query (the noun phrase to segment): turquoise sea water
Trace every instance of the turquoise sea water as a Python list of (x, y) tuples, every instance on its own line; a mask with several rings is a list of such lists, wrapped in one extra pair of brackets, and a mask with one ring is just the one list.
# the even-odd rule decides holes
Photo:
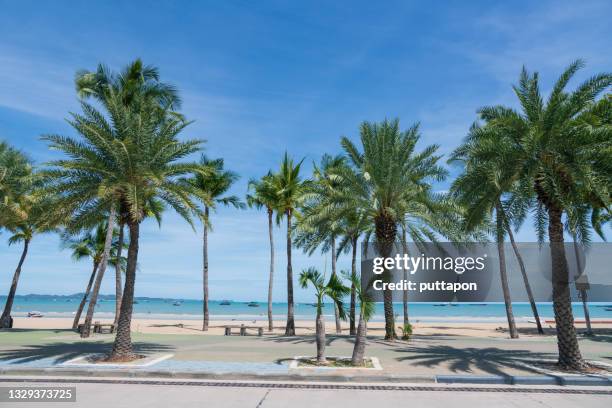
[[(505, 321), (505, 309), (503, 303), (409, 303), (409, 312), (412, 319), (426, 321), (442, 321), (446, 320), (461, 321)], [(140, 318), (173, 319), (200, 319), (202, 315), (202, 300), (178, 299), (137, 298), (134, 307), (135, 316)], [(78, 297), (29, 295), (16, 297), (13, 309), (13, 316), (24, 316), (31, 311), (38, 311), (49, 317), (68, 317), (73, 316), (80, 300)], [(230, 301), (230, 305), (221, 305), (219, 301), (210, 301), (210, 319), (265, 320), (267, 315), (267, 302), (257, 302), (258, 307), (250, 307), (248, 302)], [(612, 319), (612, 303), (589, 303), (590, 316), (594, 319)], [(96, 311), (96, 316), (101, 318), (114, 316), (115, 300), (108, 297), (99, 301)], [(296, 320), (314, 318), (315, 307), (307, 303), (295, 303)], [(533, 317), (528, 303), (513, 303), (513, 311), (516, 319), (525, 321)], [(287, 311), (287, 303), (273, 303), (273, 314), (280, 319), (285, 318)], [(538, 309), (541, 317), (550, 319), (553, 315), (551, 303), (538, 303)], [(573, 303), (575, 319), (583, 319), (582, 303)], [(377, 303), (374, 321), (383, 320), (383, 304)], [(396, 315), (402, 315), (402, 303), (394, 303)], [(331, 316), (334, 312), (330, 303), (325, 306), (325, 314)], [(4, 304), (5, 296), (0, 296), (0, 302)]]

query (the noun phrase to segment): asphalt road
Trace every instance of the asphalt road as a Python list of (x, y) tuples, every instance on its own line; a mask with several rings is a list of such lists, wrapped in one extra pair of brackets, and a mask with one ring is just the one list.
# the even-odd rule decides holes
[[(97, 383), (63, 383), (55, 385), (68, 386), (76, 386), (77, 394), (77, 402), (56, 403), (0, 402), (0, 406), (29, 407), (39, 408), (43, 406), (73, 408), (77, 407), (102, 408), (128, 407), (132, 408), (171, 407), (242, 407), (265, 408), (337, 407), (348, 408), (394, 406), (457, 408), (552, 407), (558, 408), (584, 406), (591, 408), (612, 406), (612, 395), (578, 394), (571, 394), (563, 392), (569, 390), (605, 390), (610, 394), (610, 387), (584, 387), (580, 388), (564, 387), (547, 387), (545, 392), (527, 392), (535, 387), (519, 387), (525, 392), (518, 392), (517, 387), (507, 386), (486, 387), (473, 386), (480, 389), (472, 391), (447, 390), (452, 387), (415, 385), (414, 390), (374, 390), (279, 388), (266, 386), (246, 387), (227, 386), (163, 385), (141, 383), (125, 384)], [(37, 387), (53, 385), (52, 383), (8, 382), (0, 380), (0, 387)]]

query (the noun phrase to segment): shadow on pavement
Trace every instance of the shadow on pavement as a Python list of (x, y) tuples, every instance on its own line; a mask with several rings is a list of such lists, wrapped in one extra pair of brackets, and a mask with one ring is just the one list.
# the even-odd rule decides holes
[(492, 375), (506, 376), (505, 368), (513, 368), (533, 372), (537, 371), (524, 366), (520, 363), (532, 363), (538, 360), (556, 358), (556, 354), (534, 352), (527, 350), (506, 350), (492, 347), (486, 348), (457, 348), (441, 345), (435, 345), (426, 347), (410, 347), (393, 350), (396, 352), (410, 354), (395, 358), (399, 361), (406, 361), (414, 365), (430, 367), (439, 366), (442, 372), (446, 369), (456, 372), (472, 373), (476, 369)]
[[(112, 344), (100, 341), (98, 342), (59, 342), (46, 344), (26, 345), (20, 347), (16, 349), (0, 350), (0, 361), (12, 360), (13, 363), (26, 363), (49, 358), (54, 359), (54, 363), (58, 364), (80, 356), (84, 354), (97, 353), (106, 353), (110, 352)], [(144, 342), (133, 342), (135, 351), (140, 354), (147, 354), (172, 350), (175, 348), (166, 345)]]

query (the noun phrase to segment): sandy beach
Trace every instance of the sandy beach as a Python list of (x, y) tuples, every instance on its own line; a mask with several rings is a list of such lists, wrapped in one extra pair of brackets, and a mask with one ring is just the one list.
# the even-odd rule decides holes
[[(212, 320), (208, 332), (201, 331), (201, 322), (196, 320), (143, 319), (135, 318), (132, 322), (132, 328), (134, 332), (149, 334), (204, 335), (224, 335), (224, 326), (229, 325), (238, 326), (242, 324), (252, 327), (263, 327), (268, 334), (267, 323), (262, 321), (242, 320)], [(467, 336), (489, 338), (507, 338), (506, 325), (498, 322), (485, 323), (475, 322), (423, 322), (413, 321), (414, 334), (426, 336), (435, 335)], [(70, 329), (72, 325), (72, 319), (63, 317), (36, 318), (16, 317), (14, 321), (14, 328), (21, 329), (30, 329), (61, 330)], [(298, 320), (296, 324), (296, 335), (302, 335), (314, 334), (314, 321)], [(523, 336), (537, 336), (535, 323), (521, 322), (516, 324)], [(368, 326), (369, 335), (384, 335), (384, 322), (370, 322)], [(277, 320), (274, 324), (274, 331), (270, 334), (283, 334), (285, 321)], [(612, 329), (612, 321), (593, 324), (597, 329)], [(328, 320), (326, 324), (326, 333), (335, 334), (335, 323)], [(547, 334), (554, 335), (554, 324), (546, 323)], [(342, 322), (343, 334), (348, 334), (348, 322)], [(112, 323), (112, 319), (102, 319), (93, 319), (102, 323)], [(584, 324), (577, 323), (577, 329), (584, 329)]]

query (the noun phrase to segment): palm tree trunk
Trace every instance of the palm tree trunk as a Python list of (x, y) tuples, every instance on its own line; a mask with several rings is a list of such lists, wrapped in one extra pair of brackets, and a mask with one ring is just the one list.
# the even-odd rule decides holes
[(291, 256), (291, 248), (292, 244), (291, 240), (292, 220), (292, 212), (289, 208), (286, 212), (287, 224), (287, 233), (286, 237), (287, 253), (287, 293), (288, 301), (287, 299), (288, 307), (285, 335), (288, 336), (295, 336), (294, 306), (293, 291), (292, 261)]
[[(409, 324), (408, 303), (408, 290), (404, 288), (403, 293), (403, 323), (405, 328)], [(402, 245), (404, 253), (409, 257), (410, 256), (407, 242), (406, 237), (406, 232), (405, 228), (402, 228)], [(408, 273), (406, 269), (407, 268), (403, 268), (403, 277), (404, 281), (408, 281)]]
[(317, 364), (326, 364), (325, 351), (325, 336), (326, 338), (325, 329), (325, 325), (324, 320), (321, 309), (322, 309), (322, 300), (319, 300), (317, 309), (316, 324), (316, 336), (317, 358)]
[(504, 221), (501, 206), (498, 201), (496, 205), (497, 237), (497, 244), (499, 256), (500, 279), (501, 281), (508, 324), (511, 339), (519, 338), (513, 314), (506, 267), (504, 243)]
[(89, 295), (95, 276), (99, 264), (96, 262), (93, 263), (93, 269), (91, 274), (87, 285), (86, 290), (83, 296), (76, 312), (75, 317), (73, 321), (72, 329), (75, 330), (78, 328), (79, 321), (87, 299)]
[[(356, 309), (356, 289), (353, 283), (351, 283), (350, 306), (349, 314), (350, 326), (350, 335), (356, 335), (355, 321)], [(357, 273), (356, 267), (357, 247), (357, 237), (352, 237), (352, 248), (351, 269), (351, 273), (354, 278)]]
[(551, 204), (548, 207), (548, 231), (550, 243), (552, 270), (553, 300), (553, 310), (554, 310), (559, 353), (558, 364), (565, 369), (583, 369), (586, 365), (581, 355), (575, 329), (574, 322), (569, 285), (569, 271), (565, 254), (562, 219), (562, 210)]
[(80, 338), (87, 338), (90, 334), (90, 329), (99, 292), (110, 254), (114, 229), (115, 217), (116, 214), (114, 206), (112, 206), (109, 214), (103, 254), (96, 277), (96, 278), (90, 299), (83, 328), (80, 334)]
[(0, 318), (0, 328), (12, 328), (12, 319), (11, 314), (12, 308), (20, 275), (23, 264), (27, 255), (28, 250), (30, 241), (29, 239), (25, 239), (23, 248), (21, 256), (16, 269), (14, 273), (10, 289), (8, 294), (3, 312)]
[(136, 358), (131, 340), (131, 322), (133, 307), (134, 293), (136, 272), (139, 244), (139, 223), (136, 221), (128, 221), (128, 225), (130, 237), (128, 251), (128, 256), (125, 281), (123, 295), (119, 320), (117, 328), (117, 332), (109, 360), (114, 361), (128, 361)]
[(363, 317), (363, 313), (361, 310), (360, 313), (359, 320), (355, 342), (352, 355), (352, 366), (362, 366), (364, 362), (364, 358), (366, 342), (366, 325)]
[(122, 253), (124, 237), (124, 223), (120, 222), (119, 226), (118, 243), (116, 262), (115, 275), (115, 286), (116, 306), (114, 322), (115, 328), (117, 324), (119, 317), (121, 304), (122, 292), (122, 272), (121, 265)]
[(273, 232), (273, 210), (268, 207), (268, 221), (269, 231), (270, 253), (270, 268), (269, 277), (267, 314), (268, 312), (268, 329), (271, 333), (273, 330), (272, 299), (273, 288), (274, 266), (274, 255)]
[[(580, 297), (582, 301), (585, 319), (585, 323), (587, 328), (586, 334), (589, 335), (593, 334), (588, 307), (587, 298), (587, 291), (584, 289), (580, 289)], [(576, 260), (577, 270), (577, 276), (580, 276), (582, 272), (582, 266), (580, 260), (580, 253), (578, 247), (576, 234), (573, 234), (573, 246)]]
[[(390, 257), (391, 251), (394, 244), (397, 232), (397, 226), (394, 220), (390, 216), (381, 215), (376, 217), (375, 222), (375, 232), (379, 255), (384, 258)], [(389, 289), (383, 290), (383, 297), (385, 321), (385, 340), (393, 340), (397, 339), (395, 328), (395, 318), (393, 308), (393, 292)], [(390, 282), (391, 278), (391, 271), (385, 270), (382, 275), (383, 281)]]
[[(337, 271), (336, 270), (337, 259), (336, 252), (336, 242), (335, 235), (332, 234), (331, 239), (331, 252), (332, 252), (331, 256), (332, 276), (335, 276)], [(341, 322), (340, 320), (338, 306), (334, 303), (335, 320), (335, 324), (336, 334), (341, 334)]]
[(209, 210), (208, 206), (205, 206), (205, 211), (203, 223), (203, 323), (202, 330), (207, 332), (209, 324), (209, 310), (208, 303), (209, 299), (208, 282), (208, 224)]
[(527, 274), (523, 259), (521, 255), (515, 242), (512, 230), (509, 225), (506, 218), (506, 229), (508, 233), (515, 255), (518, 261), (526, 291), (536, 323), (538, 332), (540, 334), (544, 334), (539, 315)]

